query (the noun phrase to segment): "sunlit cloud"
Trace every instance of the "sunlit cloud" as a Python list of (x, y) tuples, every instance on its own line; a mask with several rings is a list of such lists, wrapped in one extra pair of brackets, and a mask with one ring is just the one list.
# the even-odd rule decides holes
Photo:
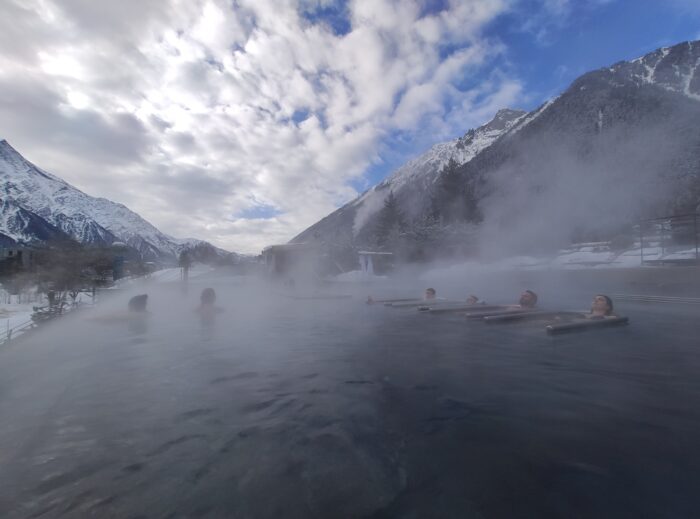
[[(358, 194), (355, 188), (369, 167), (379, 162), (385, 140), (401, 132), (404, 139), (453, 138), (523, 96), (520, 82), (494, 69), (475, 87), (464, 89), (464, 77), (481, 74), (505, 50), (498, 41), (483, 36), (484, 28), (513, 6), (508, 0), (481, 0), (440, 2), (376, 0), (355, 0), (350, 2), (241, 0), (233, 4), (222, 0), (139, 0), (108, 4), (78, 0), (11, 0), (0, 22), (0, 111), (4, 136), (30, 159), (89, 193), (124, 203), (169, 234), (202, 238), (231, 250), (254, 252), (271, 243), (285, 241)], [(7, 35), (23, 35), (21, 43)]]

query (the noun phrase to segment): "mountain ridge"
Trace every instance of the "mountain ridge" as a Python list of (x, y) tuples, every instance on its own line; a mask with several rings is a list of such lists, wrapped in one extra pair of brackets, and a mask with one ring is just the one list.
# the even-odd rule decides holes
[[(462, 184), (474, 183), (480, 209), (485, 211), (485, 225), (494, 230), (498, 219), (509, 220), (505, 201), (526, 204), (512, 193), (514, 180), (533, 192), (555, 193), (557, 184), (565, 185), (573, 175), (596, 175), (597, 182), (607, 182), (611, 171), (616, 182), (632, 182), (632, 190), (640, 200), (647, 199), (661, 207), (693, 207), (693, 203), (700, 203), (700, 179), (692, 172), (700, 168), (700, 133), (692, 115), (700, 110), (700, 40), (658, 49), (640, 57), (588, 72), (575, 79), (566, 90), (528, 113), (517, 113), (495, 137), (476, 147), (473, 155), (460, 156), (456, 151), (456, 143), (474, 132), (488, 135), (485, 130), (493, 121), (468, 132), (459, 139), (433, 145), (429, 150), (396, 169), (384, 180), (295, 236), (291, 242), (316, 241), (332, 244), (368, 246), (385, 198), (392, 190), (398, 201), (400, 210), (408, 220), (425, 218), (446, 160), (455, 159)], [(652, 174), (666, 178), (655, 199), (636, 187), (635, 183), (659, 183)], [(609, 216), (623, 221), (640, 216), (645, 212), (627, 208)], [(596, 194), (614, 206), (618, 204), (605, 193)], [(413, 197), (402, 195), (402, 190), (413, 191)], [(444, 153), (443, 160), (434, 160), (439, 153)], [(658, 157), (653, 154), (655, 145), (659, 148)], [(635, 177), (635, 167), (644, 174)], [(553, 207), (557, 204), (546, 198), (546, 202)], [(581, 188), (585, 194), (588, 189), (584, 182)], [(562, 191), (559, 196), (574, 196)], [(661, 191), (669, 200), (661, 200)], [(558, 209), (565, 212), (568, 208), (563, 205)], [(556, 214), (548, 214), (548, 218), (557, 218)], [(573, 227), (581, 223), (571, 221)]]
[[(527, 112), (520, 110), (506, 108), (498, 111), (490, 121), (476, 128), (468, 130), (464, 135), (450, 141), (434, 144), (428, 151), (409, 161), (392, 172), (388, 177), (293, 238), (290, 242), (302, 242), (311, 238), (331, 220), (338, 219), (345, 220), (352, 218), (352, 235), (348, 235), (347, 229), (343, 229), (340, 239), (345, 242), (352, 242), (355, 235), (360, 234), (365, 226), (365, 219), (370, 218), (380, 210), (385, 196), (391, 190), (404, 205), (414, 205), (418, 211), (425, 209), (426, 199), (416, 203), (421, 191), (429, 190), (437, 180), (443, 167), (453, 158), (460, 164), (466, 163), (491, 144), (525, 117)], [(408, 214), (413, 217), (413, 212), (409, 210)]]
[(40, 236), (33, 236), (29, 227), (22, 228), (19, 222), (27, 220), (27, 213), (31, 213), (59, 232), (84, 245), (108, 246), (117, 241), (125, 243), (139, 253), (143, 259), (174, 262), (182, 251), (193, 249), (208, 249), (209, 254), (237, 259), (239, 255), (225, 251), (201, 240), (193, 239), (178, 239), (161, 232), (154, 226), (124, 205), (101, 197), (92, 197), (60, 178), (38, 167), (26, 159), (3, 138), (0, 142), (0, 178), (3, 182), (0, 198), (4, 202), (11, 202), (17, 215), (13, 219), (15, 229), (7, 227), (10, 205), (5, 206), (5, 219), (0, 222), (0, 232), (13, 239), (18, 238), (22, 241), (45, 242)]

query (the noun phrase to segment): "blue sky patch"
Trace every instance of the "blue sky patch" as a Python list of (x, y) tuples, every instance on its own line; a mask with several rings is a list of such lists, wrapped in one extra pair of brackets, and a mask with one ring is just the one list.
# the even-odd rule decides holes
[[(522, 82), (523, 94), (515, 106), (498, 107), (534, 110), (547, 100), (563, 92), (576, 78), (589, 71), (641, 56), (660, 47), (673, 45), (683, 41), (700, 39), (700, 0), (695, 8), (690, 0), (673, 0), (661, 2), (653, 0), (579, 0), (563, 3), (566, 7), (557, 13), (544, 9), (542, 0), (523, 0), (510, 12), (497, 18), (484, 32), (485, 38), (503, 43), (504, 51), (501, 55), (490, 57), (483, 67), (466, 69), (463, 77), (453, 84), (458, 91), (473, 91), (481, 83), (491, 81), (495, 74), (502, 74)], [(349, 185), (361, 192), (386, 178), (397, 168), (409, 160), (427, 151), (434, 144), (447, 139), (413, 133), (408, 141), (395, 132), (383, 140), (380, 155), (381, 161), (368, 167), (363, 178), (351, 181)], [(424, 6), (424, 14), (436, 13), (445, 8), (443, 0), (427, 0)], [(448, 43), (440, 48), (440, 55), (443, 60), (461, 47)], [(466, 124), (451, 137), (457, 139), (469, 129)], [(445, 100), (445, 109), (449, 113), (450, 107)], [(486, 98), (492, 92), (484, 92)]]
[(352, 27), (348, 15), (346, 6), (344, 2), (331, 4), (303, 10), (300, 15), (312, 24), (323, 24), (330, 28), (335, 35), (342, 36), (350, 32)]
[(540, 1), (526, 0), (517, 9), (496, 19), (486, 31), (486, 36), (502, 41), (505, 46), (505, 55), (498, 62), (523, 82), (525, 92), (528, 98), (521, 108), (532, 110), (546, 100), (562, 92), (578, 77), (586, 72), (611, 65), (619, 61), (633, 59), (661, 47), (700, 38), (700, 0), (695, 8), (690, 7), (691, 3), (683, 0), (669, 0), (662, 2), (651, 0), (614, 0), (607, 2), (595, 0), (569, 2), (569, 11), (559, 17), (543, 12)]
[(273, 206), (265, 204), (257, 204), (248, 208), (247, 208), (235, 215), (236, 218), (247, 219), (270, 219), (281, 215), (284, 213)]
[(299, 109), (301, 110), (297, 110), (292, 114), (291, 119), (297, 125), (304, 121), (309, 117), (310, 113), (310, 111), (306, 109)]

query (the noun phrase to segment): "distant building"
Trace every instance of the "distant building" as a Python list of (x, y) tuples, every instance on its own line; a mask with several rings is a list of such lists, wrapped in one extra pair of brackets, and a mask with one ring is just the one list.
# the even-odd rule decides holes
[(393, 269), (393, 253), (389, 252), (365, 251), (358, 251), (360, 270), (365, 274), (369, 276), (385, 274)]
[(317, 272), (320, 253), (317, 246), (304, 243), (290, 243), (288, 244), (274, 245), (266, 247), (262, 252), (262, 261), (266, 274), (272, 277), (300, 277), (315, 276)]
[(0, 247), (0, 261), (16, 261), (18, 265), (25, 269), (33, 268), (34, 262), (34, 249), (30, 247), (18, 245), (14, 245), (9, 247)]

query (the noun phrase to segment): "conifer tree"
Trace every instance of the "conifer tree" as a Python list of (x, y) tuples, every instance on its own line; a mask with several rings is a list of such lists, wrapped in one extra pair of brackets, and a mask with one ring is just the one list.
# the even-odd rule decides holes
[(464, 222), (477, 223), (481, 221), (482, 217), (478, 207), (478, 201), (476, 189), (477, 180), (472, 178), (463, 179), (460, 171), (460, 167), (455, 158), (451, 158), (441, 171), (439, 176), (438, 185), (431, 201), (430, 216), (445, 225), (458, 222)]
[(390, 248), (396, 245), (399, 235), (406, 230), (405, 220), (396, 198), (392, 190), (384, 201), (383, 207), (380, 211), (377, 221), (377, 226), (375, 230), (375, 241), (378, 246), (385, 248)]

